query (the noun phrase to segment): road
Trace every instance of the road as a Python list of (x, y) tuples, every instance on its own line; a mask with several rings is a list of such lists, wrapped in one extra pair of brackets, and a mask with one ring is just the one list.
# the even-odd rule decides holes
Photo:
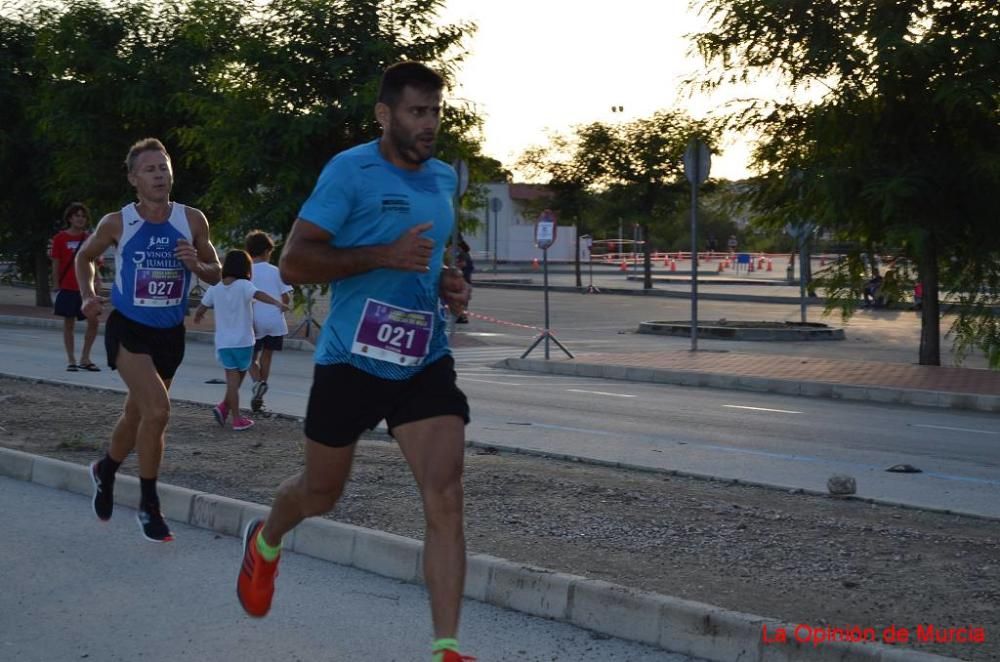
[[(809, 490), (825, 490), (826, 479), (835, 472), (855, 475), (861, 496), (927, 507), (949, 509), (1000, 517), (1000, 422), (995, 415), (949, 410), (932, 410), (777, 395), (543, 375), (498, 370), (490, 366), (499, 359), (520, 354), (535, 333), (529, 329), (479, 321), (469, 325), (469, 333), (489, 344), (455, 350), (460, 383), (469, 396), (474, 416), (467, 436), (476, 443)], [(622, 333), (652, 302), (630, 297), (562, 296), (554, 297), (561, 337), (573, 349), (640, 351), (678, 340)], [(57, 331), (25, 327), (0, 327), (0, 361), (4, 372), (121, 389), (120, 381), (112, 373), (66, 373)], [(304, 415), (312, 364), (305, 352), (285, 352), (276, 359), (267, 401), (270, 409), (296, 416)], [(222, 386), (205, 382), (220, 377), (210, 344), (192, 342), (173, 386), (173, 396), (212, 404), (221, 398)], [(901, 345), (914, 328), (913, 320), (898, 318), (862, 324), (853, 333), (868, 356), (885, 361), (912, 350)], [(533, 324), (536, 313), (531, 292), (477, 291), (477, 302), (495, 318)], [(839, 343), (754, 343), (751, 351), (838, 351)], [(789, 307), (731, 303), (739, 315), (774, 316)], [(746, 349), (747, 343), (706, 341), (709, 350)], [(906, 463), (923, 470), (918, 474), (888, 473), (886, 467)]]

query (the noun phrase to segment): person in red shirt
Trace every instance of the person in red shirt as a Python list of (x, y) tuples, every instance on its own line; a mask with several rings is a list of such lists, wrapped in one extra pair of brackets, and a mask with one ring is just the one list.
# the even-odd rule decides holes
[[(81, 308), (82, 300), (74, 266), (76, 252), (89, 235), (87, 231), (90, 221), (89, 209), (81, 203), (75, 201), (67, 207), (63, 215), (63, 220), (67, 227), (54, 235), (50, 254), (54, 286), (58, 290), (54, 305), (54, 314), (64, 318), (63, 333), (64, 344), (68, 360), (67, 371), (85, 370), (95, 372), (101, 369), (91, 361), (90, 353), (96, 337), (98, 328), (98, 318), (88, 318), (83, 315)], [(86, 328), (80, 362), (75, 360), (75, 325), (77, 320), (86, 320)]]

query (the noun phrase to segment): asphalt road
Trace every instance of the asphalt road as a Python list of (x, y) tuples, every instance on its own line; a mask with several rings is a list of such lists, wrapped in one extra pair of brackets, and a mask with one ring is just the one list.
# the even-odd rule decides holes
[[(533, 330), (477, 321), (467, 329), (488, 345), (455, 350), (461, 386), (469, 394), (474, 417), (467, 436), (478, 443), (811, 490), (825, 490), (826, 479), (835, 472), (856, 476), (859, 495), (927, 507), (1000, 516), (1000, 421), (995, 415), (947, 410), (933, 410), (754, 393), (531, 374), (493, 369), (490, 365), (502, 358), (519, 355), (532, 339)], [(665, 302), (638, 298), (565, 295), (555, 298), (556, 319), (565, 322), (561, 336), (572, 349), (614, 349), (638, 352), (678, 340), (624, 333), (632, 321)], [(0, 327), (0, 364), (5, 372), (121, 389), (120, 379), (110, 373), (65, 373), (58, 331), (26, 327)], [(311, 357), (303, 352), (285, 352), (276, 359), (267, 400), (269, 409), (302, 417), (311, 377)], [(212, 404), (221, 398), (222, 386), (205, 383), (221, 376), (209, 344), (192, 342), (173, 386), (173, 396)], [(862, 321), (851, 334), (870, 357), (886, 361), (911, 350), (902, 343), (916, 325), (908, 317)], [(536, 298), (532, 293), (482, 289), (476, 293), (479, 309), (491, 311), (492, 317), (532, 324)], [(827, 356), (844, 343), (745, 343), (710, 341), (708, 349), (823, 353)], [(789, 311), (788, 307), (738, 303), (738, 313), (760, 319)], [(922, 470), (920, 474), (888, 473), (884, 469), (897, 464), (910, 464)]]

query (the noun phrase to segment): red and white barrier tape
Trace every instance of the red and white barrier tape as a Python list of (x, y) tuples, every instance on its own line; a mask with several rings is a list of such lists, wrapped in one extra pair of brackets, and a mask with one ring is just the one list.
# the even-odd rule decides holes
[(471, 311), (465, 311), (466, 315), (480, 320), (500, 325), (533, 330), (540, 332), (545, 331), (541, 327), (529, 325), (503, 320), (493, 317), (476, 313)]

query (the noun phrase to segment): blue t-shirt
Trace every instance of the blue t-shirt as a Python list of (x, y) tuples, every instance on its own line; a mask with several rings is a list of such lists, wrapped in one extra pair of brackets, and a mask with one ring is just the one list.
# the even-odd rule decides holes
[(316, 363), (323, 365), (346, 363), (384, 379), (407, 379), (447, 353), (446, 314), (439, 301), (439, 282), (445, 247), (451, 235), (454, 219), (452, 196), (456, 188), (456, 174), (449, 164), (430, 158), (416, 171), (403, 170), (383, 159), (376, 140), (336, 154), (326, 165), (298, 217), (314, 224), (333, 235), (331, 245), (339, 249), (392, 243), (410, 227), (433, 221), (433, 227), (422, 235), (434, 241), (430, 272), (423, 273), (378, 269), (332, 282), (330, 312), (320, 336), (315, 355)]
[(191, 273), (174, 254), (178, 238), (192, 242), (192, 234), (184, 205), (174, 202), (166, 222), (155, 223), (143, 220), (132, 203), (121, 210), (123, 229), (115, 251), (115, 278), (112, 290), (111, 302), (116, 310), (129, 319), (151, 327), (170, 328), (182, 324), (187, 310)]

